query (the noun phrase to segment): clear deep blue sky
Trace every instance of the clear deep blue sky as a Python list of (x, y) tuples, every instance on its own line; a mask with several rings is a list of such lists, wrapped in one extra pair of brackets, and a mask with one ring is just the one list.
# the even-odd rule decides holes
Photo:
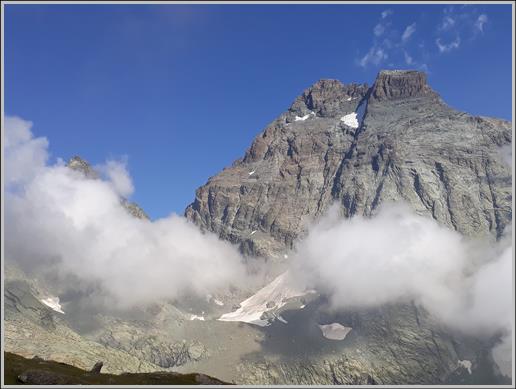
[(34, 135), (49, 137), (52, 159), (80, 155), (94, 164), (102, 163), (106, 158), (128, 157), (128, 166), (136, 188), (133, 198), (154, 218), (165, 216), (172, 212), (181, 213), (194, 198), (195, 189), (243, 154), (255, 136), (278, 115), (306, 88), (321, 78), (335, 78), (345, 82), (373, 82), (378, 70), (384, 68), (412, 68), (427, 70), (429, 82), (451, 106), (468, 113), (512, 119), (511, 5), (372, 5), (5, 5), (5, 112), (32, 121)]

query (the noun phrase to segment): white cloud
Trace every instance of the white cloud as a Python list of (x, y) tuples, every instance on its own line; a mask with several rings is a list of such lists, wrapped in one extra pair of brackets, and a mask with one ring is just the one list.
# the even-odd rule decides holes
[(334, 309), (347, 308), (374, 307), (390, 303), (413, 301), (447, 324), (468, 333), (493, 335), (500, 331), (510, 333), (512, 314), (512, 244), (509, 233), (498, 243), (468, 240), (458, 233), (440, 225), (431, 218), (417, 215), (406, 206), (399, 204), (385, 204), (373, 218), (357, 217), (342, 220), (335, 207), (317, 224), (310, 229), (308, 235), (297, 247), (292, 263), (292, 273), (298, 282), (327, 295)]
[(95, 168), (102, 173), (107, 177), (107, 181), (111, 183), (114, 190), (121, 196), (125, 197), (129, 197), (133, 193), (134, 189), (133, 183), (131, 178), (127, 170), (127, 159), (120, 161), (110, 160), (103, 164)]
[(402, 42), (406, 42), (416, 30), (416, 23), (412, 23), (412, 24), (407, 26), (402, 35)]
[(385, 10), (381, 13), (382, 20), (383, 19), (384, 19), (393, 14), (393, 11), (389, 9)]
[(47, 153), (48, 141), (45, 137), (34, 138), (31, 130), (33, 123), (20, 118), (7, 116), (5, 120), (5, 182), (6, 188), (21, 185), (29, 180), (43, 168), (48, 158), (48, 151)]
[[(411, 36), (416, 32), (416, 23), (408, 24), (402, 34), (392, 27), (392, 21), (385, 19), (392, 14), (392, 10), (385, 10), (376, 24), (373, 29), (373, 42), (368, 52), (355, 59), (356, 64), (362, 67), (366, 67), (370, 65), (379, 66), (384, 66), (389, 58), (388, 68), (397, 66), (405, 60), (406, 64), (407, 57), (403, 51), (403, 46), (409, 41)], [(416, 63), (411, 57), (411, 63)]]
[(435, 42), (438, 48), (440, 53), (443, 53), (451, 51), (460, 47), (460, 43), (461, 43), (460, 37), (456, 37), (456, 39), (448, 43), (442, 43), (441, 39), (437, 38)]
[[(53, 165), (46, 164), (48, 142), (43, 138), (33, 138), (30, 132), (30, 122), (8, 117), (6, 124), (5, 170), (10, 182), (16, 182), (17, 188), (6, 186), (5, 197), (5, 260), (14, 261), (25, 270), (40, 277), (53, 277), (55, 288), (88, 286), (94, 288), (100, 297), (114, 301), (120, 308), (152, 302), (161, 299), (176, 298), (185, 293), (196, 293), (203, 296), (229, 284), (236, 284), (245, 278), (242, 258), (235, 247), (210, 233), (204, 233), (182, 216), (174, 215), (153, 222), (132, 217), (120, 203), (120, 195), (129, 195), (133, 188), (124, 164), (111, 161), (104, 166), (105, 179), (89, 179), (60, 163)], [(70, 286), (70, 276), (74, 281)]]
[(475, 27), (481, 32), (483, 32), (484, 24), (486, 24), (488, 20), (487, 15), (483, 14), (481, 14), (477, 19), (475, 23)]
[(382, 23), (378, 23), (375, 27), (373, 31), (375, 36), (381, 36), (385, 31), (385, 27)]
[(388, 54), (386, 53), (384, 49), (376, 46), (372, 46), (374, 47), (371, 47), (367, 54), (359, 60), (359, 65), (363, 67), (365, 67), (370, 64), (378, 65), (388, 58)]
[(455, 19), (450, 16), (446, 15), (447, 16), (444, 16), (441, 23), (439, 27), (439, 30), (444, 31), (450, 30), (456, 23)]

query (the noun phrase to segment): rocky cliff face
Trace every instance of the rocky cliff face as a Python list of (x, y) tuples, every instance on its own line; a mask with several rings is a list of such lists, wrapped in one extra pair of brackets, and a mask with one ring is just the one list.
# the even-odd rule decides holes
[[(321, 80), (302, 93), (287, 111), (278, 117), (257, 136), (243, 157), (215, 176), (197, 190), (195, 200), (185, 211), (186, 217), (201, 227), (239, 245), (244, 254), (282, 260), (285, 254), (306, 231), (310, 223), (325, 213), (334, 202), (339, 203), (345, 217), (374, 215), (379, 206), (385, 201), (405, 201), (417, 213), (430, 216), (443, 225), (468, 236), (480, 236), (498, 239), (512, 219), (512, 172), (502, 157), (501, 148), (512, 143), (511, 123), (503, 120), (468, 115), (450, 108), (428, 84), (424, 73), (413, 71), (381, 71), (372, 86), (352, 84), (344, 85), (336, 80)], [(394, 384), (421, 384), (459, 382), (495, 382), (497, 374), (489, 355), (490, 341), (461, 336), (443, 327), (426, 313), (406, 302), (375, 309), (340, 312), (338, 322), (353, 328), (351, 337), (334, 349), (322, 351), (321, 341), (314, 342), (320, 349), (310, 350), (309, 336), (324, 315), (324, 309), (315, 307), (310, 315), (296, 318), (297, 313), (283, 314), (288, 328), (275, 338), (275, 328), (267, 329), (260, 356), (254, 359), (242, 358), (237, 381), (256, 384), (362, 384), (371, 383)], [(298, 356), (291, 347), (298, 342), (304, 345)], [(464, 362), (475, 366), (472, 374), (461, 367)], [(312, 321), (312, 325), (301, 331), (298, 326)]]
[(345, 216), (372, 215), (381, 203), (388, 200), (403, 200), (419, 213), (429, 215), (442, 224), (469, 236), (486, 235), (499, 238), (512, 217), (511, 169), (502, 160), (500, 147), (512, 144), (511, 123), (503, 120), (469, 115), (450, 108), (428, 84), (424, 73), (415, 71), (381, 71), (372, 87), (357, 84), (345, 85), (336, 80), (321, 80), (303, 92), (286, 112), (281, 115), (257, 136), (243, 158), (213, 177), (197, 191), (195, 200), (185, 211), (186, 217), (205, 229), (215, 232), (222, 238), (238, 244), (245, 254), (279, 258), (306, 229), (308, 224), (325, 212), (334, 201), (341, 204)]

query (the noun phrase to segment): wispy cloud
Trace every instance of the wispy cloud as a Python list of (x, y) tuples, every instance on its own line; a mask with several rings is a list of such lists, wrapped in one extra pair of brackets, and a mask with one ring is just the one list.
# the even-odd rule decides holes
[(385, 9), (387, 10), (384, 10), (381, 14), (382, 19), (384, 19), (393, 14), (393, 11), (389, 9)]
[(461, 43), (460, 37), (457, 36), (454, 40), (448, 43), (442, 43), (441, 39), (437, 37), (436, 42), (435, 42), (438, 48), (440, 53), (450, 52), (451, 51), (460, 47), (460, 43)]
[(466, 7), (457, 8), (452, 5), (443, 9), (443, 15), (436, 29), (437, 37), (435, 41), (439, 53), (446, 53), (459, 48), (462, 42), (472, 42), (479, 34), (484, 32), (484, 26), (488, 21), (488, 17), (485, 13), (480, 14), (476, 8)]
[(392, 24), (389, 16), (393, 14), (392, 10), (388, 9), (382, 12), (379, 20), (373, 29), (373, 42), (367, 53), (355, 60), (357, 64), (362, 67), (366, 67), (369, 65), (373, 65), (377, 66), (383, 63), (389, 58), (388, 52), (393, 46), (393, 44), (389, 38)]
[(448, 15), (445, 15), (442, 20), (440, 26), (437, 28), (441, 31), (446, 31), (451, 29), (456, 23), (455, 19)]
[(431, 20), (415, 16), (414, 20), (404, 25), (397, 25), (395, 15), (390, 9), (386, 9), (378, 15), (376, 23), (372, 25), (371, 44), (356, 56), (355, 63), (361, 67), (375, 66), (400, 67), (409, 66), (413, 68), (428, 71), (428, 65), (434, 57), (458, 50), (477, 39), (486, 31), (486, 27), (491, 21), (486, 13), (482, 13), (477, 7), (446, 6)]
[(488, 20), (488, 18), (486, 14), (482, 14), (480, 15), (479, 15), (475, 23), (475, 27), (481, 32), (483, 33), (484, 24), (486, 24)]
[(378, 65), (388, 58), (388, 55), (383, 48), (374, 46), (372, 47), (371, 47), (367, 54), (362, 57), (359, 61), (359, 65), (363, 67), (365, 67), (370, 64)]
[(411, 23), (413, 24), (408, 25), (404, 31), (402, 35), (402, 42), (404, 42), (408, 41), (408, 40), (416, 30), (416, 23)]
[(378, 23), (375, 27), (373, 31), (375, 36), (381, 36), (385, 31), (385, 27), (382, 23)]

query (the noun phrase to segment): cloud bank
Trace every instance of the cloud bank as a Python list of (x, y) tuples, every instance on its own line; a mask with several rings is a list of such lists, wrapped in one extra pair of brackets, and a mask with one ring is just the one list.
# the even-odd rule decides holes
[(128, 196), (134, 189), (123, 162), (109, 161), (101, 168), (104, 179), (87, 179), (79, 172), (68, 168), (60, 161), (53, 165), (48, 164), (48, 141), (44, 138), (34, 138), (30, 130), (32, 123), (16, 118), (7, 118), (5, 130), (6, 145), (5, 154), (6, 187), (5, 200), (5, 252), (7, 260), (13, 260), (25, 270), (41, 276), (51, 277), (59, 283), (71, 278), (77, 281), (77, 288), (83, 283), (123, 308), (167, 298), (176, 298), (185, 293), (196, 293), (202, 295), (243, 279), (245, 274), (240, 255), (235, 247), (218, 239), (215, 235), (202, 232), (182, 216), (175, 215), (153, 222), (133, 218), (120, 203), (120, 196)]
[[(48, 164), (48, 141), (44, 138), (34, 138), (31, 132), (32, 123), (18, 118), (7, 118), (5, 130), (5, 259), (15, 261), (26, 271), (55, 280), (57, 286), (72, 282), (75, 288), (94, 289), (98, 295), (122, 308), (143, 305), (162, 299), (175, 299), (189, 293), (205, 296), (229, 285), (242, 286), (249, 282), (249, 271), (237, 249), (210, 233), (204, 233), (182, 216), (174, 215), (153, 222), (134, 218), (121, 204), (121, 196), (129, 196), (134, 189), (124, 161), (109, 161), (99, 167), (101, 179), (89, 179), (77, 171), (67, 168), (62, 161)], [(486, 336), (503, 335), (503, 343), (495, 349), (495, 358), (510, 360), (513, 309), (512, 296), (512, 244), (509, 230), (500, 242), (472, 241), (426, 217), (417, 215), (403, 204), (384, 204), (375, 217), (343, 219), (336, 207), (309, 229), (307, 236), (298, 243), (290, 262), (290, 270), (296, 283), (315, 289), (328, 296), (334, 309), (372, 307), (395, 302), (413, 301), (448, 325), (464, 332)], [(501, 149), (499, 157), (512, 164), (511, 150)]]
[(499, 353), (494, 357), (510, 361), (510, 352), (513, 313), (512, 288), (512, 247), (510, 231), (506, 231), (506, 237), (497, 243), (479, 240), (468, 240), (458, 233), (440, 225), (431, 218), (417, 215), (405, 205), (386, 203), (372, 219), (359, 216), (344, 220), (339, 214), (339, 208), (335, 207), (310, 230), (306, 238), (300, 242), (292, 259), (292, 273), (297, 281), (328, 296), (333, 309), (373, 307), (400, 302), (414, 302), (425, 309), (444, 324), (468, 334), (483, 336), (502, 336), (502, 344), (495, 349)]

